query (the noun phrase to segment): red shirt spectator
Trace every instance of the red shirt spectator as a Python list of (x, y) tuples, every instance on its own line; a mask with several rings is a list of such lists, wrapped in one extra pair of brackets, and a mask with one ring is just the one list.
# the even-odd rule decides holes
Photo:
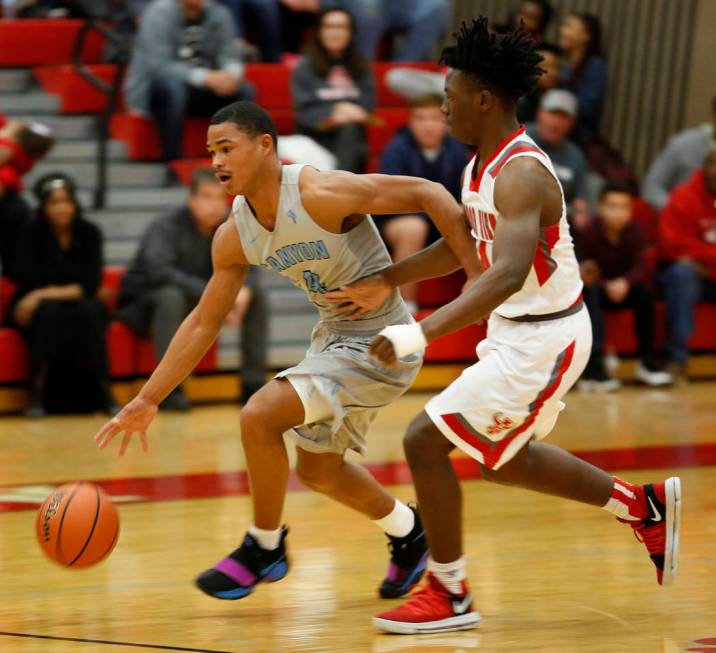
[(690, 260), (700, 267), (704, 276), (716, 281), (716, 149), (713, 149), (704, 167), (696, 172), (689, 180), (675, 189), (662, 213), (660, 221), (660, 237), (663, 257), (670, 262), (684, 260)]

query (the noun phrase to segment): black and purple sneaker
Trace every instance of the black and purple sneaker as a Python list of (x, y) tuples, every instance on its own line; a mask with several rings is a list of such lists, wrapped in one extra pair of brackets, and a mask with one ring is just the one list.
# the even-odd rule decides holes
[(415, 523), (413, 529), (407, 536), (400, 538), (388, 536), (391, 555), (387, 574), (379, 589), (379, 595), (383, 598), (398, 598), (406, 594), (412, 586), (418, 583), (423, 575), (427, 564), (428, 554), (428, 547), (424, 529), (421, 522), (419, 512), (415, 506), (409, 505), (410, 509), (415, 513)]
[(264, 582), (269, 583), (278, 581), (285, 577), (289, 568), (289, 562), (286, 554), (285, 539), (289, 530), (284, 526), (281, 533), (279, 545), (275, 550), (263, 550), (251, 535), (247, 533), (240, 547), (214, 566), (197, 577), (195, 583), (198, 588), (207, 594), (218, 599), (229, 600), (240, 599), (250, 594), (258, 584)]

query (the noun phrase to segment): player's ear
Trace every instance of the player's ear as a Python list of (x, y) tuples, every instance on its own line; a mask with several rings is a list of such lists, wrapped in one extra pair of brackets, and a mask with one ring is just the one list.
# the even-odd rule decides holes
[(272, 136), (269, 134), (262, 134), (260, 137), (260, 146), (262, 150), (265, 154), (268, 154), (275, 150)]
[(483, 113), (487, 112), (492, 106), (495, 102), (495, 98), (492, 92), (486, 89), (480, 89), (475, 95), (475, 101), (477, 110)]

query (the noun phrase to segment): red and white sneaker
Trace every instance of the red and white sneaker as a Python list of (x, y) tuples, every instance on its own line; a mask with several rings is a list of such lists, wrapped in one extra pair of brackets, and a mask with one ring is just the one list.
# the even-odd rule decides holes
[(416, 588), (407, 602), (397, 608), (384, 612), (373, 618), (373, 622), (376, 627), (386, 632), (402, 634), (429, 633), (473, 629), (480, 621), (480, 615), (472, 609), (472, 597), (466, 582), (462, 582), (463, 592), (459, 595), (450, 593), (433, 574), (427, 573), (427, 584)]
[(638, 540), (644, 543), (656, 568), (657, 580), (660, 585), (668, 586), (673, 583), (678, 564), (681, 502), (681, 485), (679, 477), (671, 477), (662, 482), (635, 487), (636, 497), (648, 516), (640, 522), (628, 521)]

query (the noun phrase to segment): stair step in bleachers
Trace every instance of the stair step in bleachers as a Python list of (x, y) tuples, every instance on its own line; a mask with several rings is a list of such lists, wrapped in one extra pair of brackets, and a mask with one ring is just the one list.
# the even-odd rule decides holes
[[(90, 140), (64, 141), (57, 142), (44, 161), (60, 164), (73, 161), (96, 161), (98, 144), (94, 138)], [(118, 141), (108, 141), (107, 146), (108, 161), (127, 161), (127, 156), (126, 145)]]
[[(126, 189), (110, 189), (107, 193), (107, 208), (119, 210), (134, 209), (140, 210), (145, 209), (149, 211), (164, 210), (168, 207), (181, 205), (185, 200), (187, 193), (186, 189), (179, 187), (169, 188), (148, 188)], [(87, 191), (80, 191), (80, 198), (84, 206), (90, 207), (92, 205), (91, 194)]]
[[(99, 211), (88, 211), (85, 216), (101, 228), (104, 238), (108, 241), (117, 239), (122, 240), (134, 239), (138, 241), (145, 229), (160, 213), (153, 211), (130, 211), (103, 210)], [(163, 210), (169, 210), (169, 206)]]
[(3, 93), (0, 97), (0, 108), (4, 113), (11, 114), (20, 114), (23, 116), (31, 117), (37, 114), (45, 114), (49, 112), (56, 112), (59, 108), (59, 102), (57, 97), (36, 91), (21, 94), (9, 93)]
[[(44, 90), (48, 93), (58, 98), (61, 111), (65, 113), (82, 113), (101, 112), (106, 108), (108, 96), (82, 77), (72, 65), (61, 65), (59, 66), (41, 66), (34, 69), (34, 75)], [(90, 72), (108, 84), (113, 82), (118, 72), (118, 66), (110, 64), (96, 64), (88, 66)]]
[[(163, 186), (166, 182), (167, 174), (165, 166), (160, 164), (144, 163), (115, 163), (108, 165), (108, 184), (112, 189), (133, 188), (154, 188)], [(95, 162), (76, 162), (63, 163), (62, 170), (77, 180), (80, 188), (93, 188), (98, 185), (97, 178), (98, 170)], [(36, 179), (57, 169), (58, 165), (50, 162), (36, 165), (25, 177), (26, 184), (32, 185)]]
[[(32, 115), (32, 120), (45, 124), (52, 130), (56, 138), (64, 140), (86, 140), (96, 138), (97, 117), (91, 115), (73, 116), (63, 116), (47, 114)], [(21, 119), (28, 117), (24, 112), (3, 111), (9, 117), (14, 117)]]
[(29, 90), (33, 82), (32, 75), (29, 70), (23, 69), (0, 69), (0, 93), (23, 93)]
[[(75, 42), (78, 32), (85, 21), (79, 20), (65, 20), (19, 19), (21, 20), (0, 20), (0, 67), (13, 67), (70, 63)], [(103, 38), (94, 32), (88, 35), (82, 59), (87, 62), (100, 62), (104, 43)]]

